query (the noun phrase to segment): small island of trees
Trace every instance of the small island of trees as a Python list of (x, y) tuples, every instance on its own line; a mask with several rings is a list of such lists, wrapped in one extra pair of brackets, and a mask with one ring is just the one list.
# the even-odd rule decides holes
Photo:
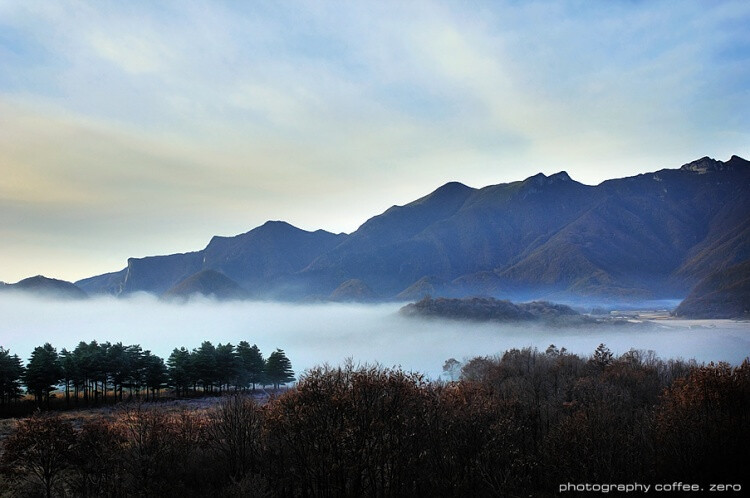
[(270, 385), (276, 389), (295, 380), (291, 363), (283, 350), (275, 349), (266, 360), (257, 346), (242, 340), (235, 346), (230, 343), (213, 345), (210, 341), (205, 341), (197, 348), (190, 350), (184, 347), (175, 348), (166, 361), (138, 345), (92, 341), (88, 343), (82, 341), (72, 350), (63, 349), (59, 352), (49, 343), (35, 348), (25, 366), (19, 357), (0, 346), (0, 415), (19, 412), (18, 402), (23, 398), (23, 386), (34, 399), (36, 407), (49, 408), (54, 391), (58, 391), (57, 405), (64, 401), (64, 405), (96, 405), (134, 399), (153, 400), (160, 398), (163, 390), (168, 389), (177, 397), (243, 392)]

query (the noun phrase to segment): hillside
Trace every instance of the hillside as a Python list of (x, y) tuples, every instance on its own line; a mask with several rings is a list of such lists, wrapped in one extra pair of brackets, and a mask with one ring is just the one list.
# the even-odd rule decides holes
[(350, 301), (373, 301), (377, 297), (371, 289), (363, 282), (360, 280), (352, 279), (342, 283), (341, 285), (330, 294), (329, 299), (333, 301), (345, 302)]
[(247, 297), (248, 293), (237, 284), (236, 282), (217, 271), (213, 270), (203, 270), (185, 279), (168, 290), (161, 297), (170, 300), (179, 299), (177, 300), (186, 299), (194, 295), (210, 296), (219, 299), (241, 299)]
[(140, 291), (162, 294), (185, 279), (203, 270), (216, 270), (245, 288), (255, 290), (257, 295), (271, 293), (275, 283), (286, 277), (284, 292), (288, 295), (305, 295), (308, 291), (306, 287), (292, 288), (289, 284), (289, 278), (309, 264), (315, 257), (336, 245), (347, 236), (340, 234), (336, 235), (322, 230), (310, 232), (299, 229), (285, 222), (271, 221), (244, 234), (231, 237), (214, 236), (204, 250), (189, 253), (129, 259), (127, 267), (119, 272), (109, 273), (81, 280), (77, 284), (91, 294), (101, 293), (119, 295)]
[(704, 318), (723, 318), (750, 319), (750, 261), (745, 262), (716, 272), (708, 276), (699, 282), (684, 301), (679, 305), (674, 314), (679, 317), (699, 319)]

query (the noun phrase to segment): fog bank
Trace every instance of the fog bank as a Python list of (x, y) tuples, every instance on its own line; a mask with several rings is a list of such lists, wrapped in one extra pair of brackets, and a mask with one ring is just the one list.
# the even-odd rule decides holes
[(27, 360), (33, 348), (48, 341), (58, 349), (72, 349), (80, 341), (94, 340), (137, 344), (166, 359), (174, 347), (198, 347), (203, 340), (235, 344), (242, 340), (257, 344), (266, 357), (277, 347), (285, 350), (298, 375), (302, 370), (327, 362), (336, 366), (351, 356), (355, 362), (374, 362), (422, 372), (435, 379), (441, 374), (443, 362), (451, 356), (461, 361), (472, 357), (498, 354), (508, 349), (535, 346), (543, 350), (551, 343), (575, 353), (588, 355), (602, 342), (618, 355), (632, 348), (653, 350), (663, 358), (694, 358), (701, 362), (724, 361), (739, 363), (750, 354), (750, 322), (666, 320), (639, 327), (600, 327), (574, 330), (549, 328), (532, 325), (479, 324), (448, 321), (424, 320), (399, 316), (397, 304), (290, 304), (270, 302), (217, 302), (207, 299), (193, 300), (187, 304), (166, 303), (144, 295), (126, 299), (100, 298), (81, 301), (54, 301), (15, 295), (0, 296), (0, 345)]

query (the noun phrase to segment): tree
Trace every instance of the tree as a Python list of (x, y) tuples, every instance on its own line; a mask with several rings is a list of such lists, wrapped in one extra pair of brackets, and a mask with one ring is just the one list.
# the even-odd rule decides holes
[(449, 358), (451, 359), (446, 360), (443, 366), (443, 372), (449, 377), (451, 381), (455, 381), (460, 374), (461, 364), (459, 361), (454, 358)]
[(204, 392), (209, 392), (213, 390), (213, 386), (217, 379), (216, 362), (216, 349), (210, 341), (204, 341), (198, 349), (193, 351), (195, 372), (200, 383), (202, 384)]
[(602, 343), (596, 348), (596, 349), (591, 360), (592, 364), (600, 368), (608, 367), (613, 361), (613, 355), (611, 351)]
[(175, 348), (167, 360), (167, 364), (170, 386), (174, 388), (177, 396), (185, 395), (190, 387), (195, 381), (195, 376), (193, 372), (191, 353), (184, 347), (180, 348)]
[(104, 360), (102, 350), (97, 341), (91, 341), (89, 344), (81, 340), (72, 353), (73, 358), (71, 362), (67, 362), (66, 365), (74, 367), (74, 375), (79, 378), (74, 379), (77, 400), (78, 389), (82, 389), (84, 402), (88, 403), (92, 395), (97, 402), (98, 400), (98, 384), (101, 379)]
[(24, 370), (20, 358), (16, 355), (10, 355), (10, 351), (0, 347), (0, 407), (4, 407), (6, 403), (18, 398), (21, 394), (21, 380), (24, 374)]
[(251, 385), (254, 392), (256, 385), (264, 382), (265, 361), (262, 354), (257, 345), (250, 346), (247, 341), (240, 341), (237, 347), (237, 355), (239, 360), (238, 377), (237, 381), (240, 386), (245, 388)]
[(49, 405), (50, 392), (54, 390), (62, 378), (63, 374), (56, 349), (46, 342), (44, 346), (36, 347), (32, 353), (27, 366), (24, 378), (25, 383), (29, 392), (33, 394), (38, 404), (44, 402)]
[(230, 384), (235, 383), (236, 386), (237, 370), (238, 364), (234, 346), (230, 343), (224, 344), (219, 343), (216, 348), (216, 379), (218, 383), (220, 394), (224, 386), (228, 390)]
[(77, 377), (77, 367), (74, 354), (73, 353), (64, 348), (60, 352), (59, 358), (63, 374), (63, 381), (65, 385), (65, 394), (66, 404), (68, 404), (70, 400), (70, 390), (71, 384), (75, 385), (75, 380)]
[[(144, 378), (145, 386), (151, 390), (151, 398), (154, 399), (154, 396), (159, 394), (160, 390), (165, 387), (168, 381), (167, 369), (162, 358), (152, 354), (147, 349), (143, 354)], [(148, 399), (148, 390), (147, 392), (147, 401)]]
[(45, 496), (49, 498), (52, 494), (53, 486), (60, 476), (70, 465), (71, 449), (75, 439), (75, 435), (71, 422), (62, 421), (59, 417), (44, 416), (39, 415), (25, 419), (19, 420), (16, 429), (6, 441), (2, 459), (3, 469), (12, 476), (18, 476), (44, 488)]
[(261, 444), (262, 424), (262, 409), (250, 398), (236, 394), (226, 399), (213, 411), (210, 422), (207, 426), (208, 440), (212, 448), (217, 451), (233, 480), (239, 481), (256, 466), (260, 463), (262, 448)]
[(280, 385), (285, 384), (288, 382), (294, 381), (294, 372), (291, 367), (291, 363), (285, 354), (283, 350), (277, 348), (269, 357), (266, 363), (265, 373), (267, 380), (273, 384), (275, 389), (278, 389)]
[(127, 364), (127, 385), (129, 389), (129, 397), (132, 398), (134, 389), (137, 396), (140, 397), (140, 389), (144, 382), (143, 350), (139, 344), (128, 346), (126, 350)]
[(119, 342), (110, 346), (107, 352), (107, 361), (112, 381), (114, 394), (116, 399), (122, 400), (123, 383), (125, 384), (130, 374), (130, 370), (131, 366), (127, 352), (128, 348)]
[(120, 424), (110, 422), (102, 418), (94, 418), (84, 422), (72, 450), (72, 475), (66, 480), (71, 487), (71, 496), (86, 497), (106, 496), (111, 497), (123, 496), (124, 456), (127, 450), (126, 440), (123, 428)]

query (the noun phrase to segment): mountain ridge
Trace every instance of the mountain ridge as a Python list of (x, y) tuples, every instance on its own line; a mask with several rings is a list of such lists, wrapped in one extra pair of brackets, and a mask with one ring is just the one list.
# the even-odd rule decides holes
[(527, 294), (533, 298), (568, 293), (576, 295), (634, 299), (684, 296), (706, 274), (750, 258), (750, 227), (746, 213), (750, 211), (750, 163), (734, 154), (727, 162), (704, 157), (681, 166), (602, 182), (596, 186), (583, 185), (562, 171), (548, 176), (540, 173), (518, 181), (476, 188), (452, 181), (409, 203), (392, 207), (366, 221), (351, 234), (301, 230), (283, 221), (270, 221), (247, 232), (231, 237), (213, 236), (204, 249), (188, 253), (129, 259), (126, 269), (81, 280), (76, 283), (89, 293), (126, 294), (142, 290), (159, 294), (199, 271), (215, 269), (248, 290), (255, 297), (286, 299), (327, 299), (346, 282), (358, 282), (356, 287), (382, 299), (396, 299), (437, 289), (449, 296)]

